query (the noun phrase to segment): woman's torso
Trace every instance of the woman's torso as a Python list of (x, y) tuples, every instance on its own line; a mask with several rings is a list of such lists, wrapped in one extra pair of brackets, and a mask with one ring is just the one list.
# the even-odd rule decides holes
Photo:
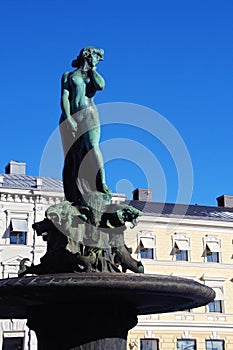
[(71, 108), (71, 114), (73, 114), (81, 110), (94, 105), (94, 96), (96, 92), (94, 85), (88, 75), (87, 71), (77, 70), (69, 74), (69, 96)]

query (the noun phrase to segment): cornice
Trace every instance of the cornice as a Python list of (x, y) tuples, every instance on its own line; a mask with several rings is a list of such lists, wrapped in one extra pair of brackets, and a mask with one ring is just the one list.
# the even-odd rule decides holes
[(192, 320), (178, 320), (176, 319), (164, 321), (152, 319), (153, 320), (144, 320), (146, 319), (140, 320), (140, 318), (137, 325), (134, 329), (135, 331), (139, 331), (144, 329), (145, 326), (148, 331), (148, 327), (155, 328), (158, 332), (158, 328), (161, 331), (170, 330), (168, 331), (178, 330), (179, 328), (183, 328), (187, 329), (191, 332), (192, 331), (204, 332), (212, 330), (220, 332), (228, 332), (232, 333), (233, 323), (231, 322), (223, 321), (219, 321), (217, 315), (214, 320), (210, 320), (205, 322), (196, 321)]
[(187, 217), (170, 217), (150, 215), (142, 215), (138, 220), (138, 226), (141, 226), (152, 229), (165, 229), (168, 231), (173, 231), (177, 228), (185, 230), (197, 230), (216, 229), (230, 229), (233, 234), (233, 221), (215, 220)]
[(161, 266), (172, 266), (173, 268), (177, 266), (184, 268), (188, 268), (192, 267), (196, 268), (209, 269), (215, 269), (232, 270), (233, 268), (233, 264), (215, 263), (203, 262), (181, 261), (170, 261), (146, 259), (141, 259), (144, 266), (148, 265)]

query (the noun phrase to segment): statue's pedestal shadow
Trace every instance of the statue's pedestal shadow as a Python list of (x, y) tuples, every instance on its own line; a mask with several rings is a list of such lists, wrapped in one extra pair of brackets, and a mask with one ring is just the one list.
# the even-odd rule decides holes
[(0, 281), (0, 318), (27, 318), (29, 328), (35, 331), (38, 339), (38, 350), (49, 350), (53, 349), (60, 350), (74, 349), (81, 350), (126, 350), (127, 332), (137, 324), (137, 315), (170, 312), (195, 308), (206, 304), (214, 299), (214, 291), (208, 287), (192, 280), (171, 276), (115, 273), (95, 273), (42, 275), (8, 279)]

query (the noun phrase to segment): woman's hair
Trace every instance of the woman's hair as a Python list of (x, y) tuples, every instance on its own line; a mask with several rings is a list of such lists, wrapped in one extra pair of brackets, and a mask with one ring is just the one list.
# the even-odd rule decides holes
[(86, 58), (92, 54), (94, 53), (98, 55), (100, 61), (104, 59), (104, 51), (103, 49), (99, 49), (92, 46), (88, 46), (84, 48), (80, 51), (80, 52), (76, 59), (75, 58), (72, 62), (72, 67), (77, 68), (79, 68), (85, 59)]

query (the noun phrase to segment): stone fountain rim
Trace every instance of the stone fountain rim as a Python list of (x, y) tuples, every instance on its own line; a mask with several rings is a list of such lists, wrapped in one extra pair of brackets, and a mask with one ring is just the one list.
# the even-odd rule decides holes
[(58, 305), (61, 303), (80, 308), (84, 304), (89, 304), (93, 305), (100, 304), (108, 305), (115, 303), (130, 305), (135, 311), (137, 315), (180, 311), (203, 306), (214, 300), (215, 294), (212, 288), (190, 279), (180, 277), (154, 274), (110, 273), (102, 273), (94, 272), (92, 273), (77, 273), (53, 274), (34, 276), (27, 276), (0, 280), (0, 318), (26, 318), (28, 310), (31, 306), (49, 304)]

